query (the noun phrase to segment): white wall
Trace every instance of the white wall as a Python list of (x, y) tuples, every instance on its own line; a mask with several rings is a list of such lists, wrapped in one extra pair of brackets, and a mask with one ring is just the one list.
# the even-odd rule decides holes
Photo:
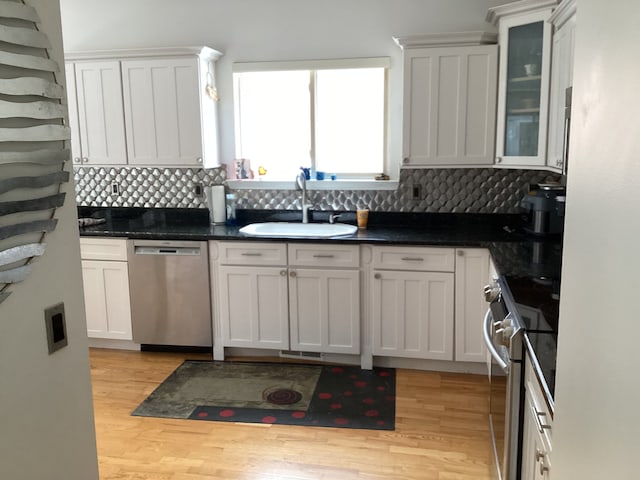
[(578, 0), (578, 13), (572, 135), (570, 149), (562, 291), (561, 298), (553, 461), (553, 479), (604, 479), (629, 480), (639, 478), (638, 461), (640, 426), (640, 391), (638, 351), (640, 336), (640, 318), (638, 304), (640, 292), (640, 213), (640, 123), (637, 118), (640, 107), (640, 63), (638, 59), (640, 4), (637, 0), (606, 2), (599, 0)]
[(60, 0), (66, 51), (167, 46), (206, 45), (223, 52), (225, 56), (218, 62), (218, 86), (220, 97), (220, 128), (222, 161), (228, 163), (234, 159), (231, 66), (233, 62), (391, 56), (390, 91), (389, 155), (398, 162), (401, 157), (402, 78), (401, 51), (392, 40), (392, 36), (397, 35), (476, 30), (496, 31), (484, 19), (488, 8), (509, 0), (134, 0)]
[[(73, 187), (71, 182), (63, 188), (67, 193), (65, 207), (57, 210), (58, 225), (55, 232), (46, 236), (47, 248), (45, 256), (34, 265), (34, 271), (25, 282), (16, 286), (7, 300), (0, 305), (0, 479), (12, 480), (92, 480), (98, 478), (84, 308), (83, 304), (78, 235)], [(65, 305), (69, 345), (49, 357), (44, 320), (44, 309), (62, 301)], [(53, 44), (53, 57), (62, 65), (62, 43), (58, 0), (26, 0), (28, 4), (35, 6), (43, 22), (40, 26)]]

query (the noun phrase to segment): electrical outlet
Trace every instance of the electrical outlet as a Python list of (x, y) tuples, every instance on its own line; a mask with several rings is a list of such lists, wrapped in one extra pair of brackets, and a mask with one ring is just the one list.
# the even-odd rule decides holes
[(114, 182), (114, 183), (111, 184), (111, 191), (112, 195), (120, 195), (120, 185)]
[(418, 184), (413, 184), (411, 188), (412, 194), (412, 199), (417, 200), (421, 199), (422, 197), (422, 186)]
[(64, 307), (64, 303), (61, 303), (45, 309), (44, 313), (49, 355), (64, 347), (68, 344), (66, 325), (66, 320)]
[(195, 183), (197, 184), (194, 184), (194, 194), (197, 198), (201, 198), (203, 195), (203, 185), (199, 183)]

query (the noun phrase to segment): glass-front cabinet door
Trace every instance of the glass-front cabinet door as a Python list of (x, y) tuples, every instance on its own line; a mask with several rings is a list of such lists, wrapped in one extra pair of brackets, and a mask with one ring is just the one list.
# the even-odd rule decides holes
[(500, 62), (496, 154), (496, 164), (507, 166), (521, 166), (544, 167), (546, 163), (547, 128), (549, 93), (551, 45), (551, 28), (547, 20), (551, 12), (551, 8), (522, 15), (506, 16), (499, 19)]

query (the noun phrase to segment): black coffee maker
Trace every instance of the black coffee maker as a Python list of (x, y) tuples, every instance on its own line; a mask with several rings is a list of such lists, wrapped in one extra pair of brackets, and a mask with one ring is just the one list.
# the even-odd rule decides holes
[(564, 209), (566, 194), (566, 187), (562, 185), (552, 184), (531, 184), (529, 191), (521, 201), (520, 205), (524, 212), (525, 218), (525, 231), (534, 235), (544, 236), (545, 235), (558, 235), (562, 233), (564, 221)]

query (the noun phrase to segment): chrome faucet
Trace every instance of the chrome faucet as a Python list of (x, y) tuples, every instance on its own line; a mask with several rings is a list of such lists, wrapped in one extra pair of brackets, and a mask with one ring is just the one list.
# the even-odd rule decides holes
[(308, 203), (307, 196), (306, 178), (305, 173), (301, 166), (301, 172), (296, 178), (297, 189), (302, 191), (301, 201), (302, 211), (302, 223), (309, 223), (308, 212), (311, 207), (311, 204)]
[(329, 222), (330, 224), (334, 224), (336, 220), (342, 216), (344, 214), (331, 214), (329, 217)]

